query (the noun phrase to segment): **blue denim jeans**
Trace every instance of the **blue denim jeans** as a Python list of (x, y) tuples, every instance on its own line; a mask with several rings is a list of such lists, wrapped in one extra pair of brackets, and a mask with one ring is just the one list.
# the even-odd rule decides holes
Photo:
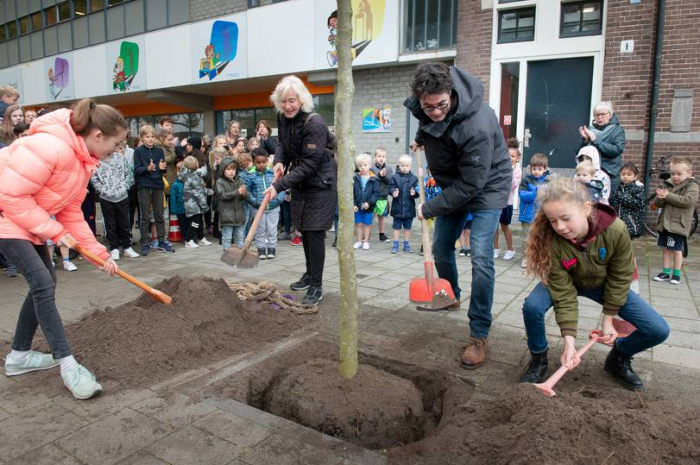
[(20, 351), (27, 351), (31, 350), (33, 339), (37, 329), (40, 325), (55, 360), (72, 354), (66, 338), (63, 325), (55, 303), (55, 295), (56, 277), (50, 256), (46, 245), (35, 245), (26, 240), (16, 239), (0, 239), (0, 252), (17, 267), (26, 280), (29, 287), (29, 292), (21, 308), (12, 345), (12, 349)]
[(236, 226), (230, 225), (225, 225), (221, 226), (222, 245), (224, 251), (231, 247), (232, 242), (236, 247), (241, 248), (243, 247), (245, 236), (245, 224)]
[[(661, 343), (668, 337), (670, 330), (665, 320), (643, 299), (633, 291), (629, 291), (626, 304), (620, 308), (618, 316), (638, 328), (627, 337), (617, 339), (616, 346), (623, 355), (631, 357), (636, 354)], [(549, 290), (540, 282), (533, 290), (526, 299), (523, 306), (523, 316), (528, 339), (528, 347), (532, 353), (543, 353), (548, 347), (545, 330), (545, 315), (553, 304)], [(589, 290), (577, 288), (578, 295), (603, 305), (604, 288)]]
[[(471, 336), (478, 338), (487, 338), (492, 321), (492, 309), (495, 278), (495, 270), (493, 256), (493, 237), (496, 231), (502, 209), (490, 209), (471, 212), (473, 216), (470, 239), (472, 268), (472, 277), (470, 301), (468, 313), (470, 324)], [(455, 256), (455, 243), (465, 226), (469, 212), (447, 214), (436, 219), (433, 241), (433, 250), (435, 264), (439, 277), (447, 280), (451, 285), (457, 298), (460, 299), (461, 291), (458, 282), (458, 271)]]

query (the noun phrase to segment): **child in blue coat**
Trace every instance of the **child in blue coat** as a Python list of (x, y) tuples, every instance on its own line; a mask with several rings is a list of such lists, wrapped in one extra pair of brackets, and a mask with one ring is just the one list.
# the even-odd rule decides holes
[(176, 165), (176, 177), (170, 188), (170, 204), (169, 202), (170, 213), (176, 215), (179, 223), (181, 235), (183, 239), (187, 236), (188, 222), (185, 215), (184, 198), (184, 184), (178, 177), (183, 166), (183, 162), (178, 162)]
[(371, 157), (367, 154), (361, 154), (356, 157), (356, 166), (359, 172), (354, 175), (354, 187), (353, 185), (355, 219), (358, 241), (354, 244), (354, 248), (366, 250), (370, 248), (369, 243), (369, 239), (373, 218), (373, 211), (377, 201), (380, 197), (380, 184), (377, 176), (370, 171)]
[(412, 164), (411, 156), (403, 155), (399, 158), (398, 166), (400, 170), (390, 178), (388, 193), (394, 198), (391, 208), (391, 215), (393, 219), (393, 246), (390, 253), (397, 254), (399, 249), (399, 235), (403, 228), (403, 252), (412, 253), (409, 243), (409, 238), (413, 220), (416, 216), (415, 202), (419, 194), (418, 178), (410, 171)]
[[(550, 182), (555, 176), (553, 172), (548, 169), (548, 157), (541, 153), (536, 153), (531, 157), (530, 164), (526, 169), (519, 187), (520, 209), (519, 218), (524, 236), (524, 244), (526, 244), (529, 234), (530, 225), (534, 221), (538, 208), (536, 200), (538, 190), (541, 186)], [(526, 268), (526, 260), (521, 261), (521, 267)]]
[[(244, 181), (249, 195), (247, 200), (252, 208), (252, 217), (254, 218), (263, 201), (265, 190), (271, 186), (274, 178), (274, 173), (267, 165), (269, 156), (264, 148), (257, 148), (252, 151), (253, 165)], [(274, 259), (276, 255), (277, 227), (279, 221), (280, 205), (284, 198), (284, 192), (282, 192), (270, 200), (255, 233), (255, 240), (260, 259)]]

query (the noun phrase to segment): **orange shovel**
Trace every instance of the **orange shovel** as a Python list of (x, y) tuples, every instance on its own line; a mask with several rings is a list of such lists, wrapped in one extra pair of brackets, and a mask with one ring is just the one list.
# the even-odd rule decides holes
[[(432, 257), (431, 243), (429, 231), (429, 223), (424, 217), (421, 221), (422, 233), (422, 242), (424, 254), (424, 264), (425, 278), (415, 278), (411, 280), (409, 290), (409, 298), (412, 303), (417, 304), (417, 309), (423, 311), (437, 311), (446, 309), (449, 306), (457, 302), (451, 285), (447, 280), (434, 277), (434, 265)], [(421, 176), (419, 180), (420, 203), (425, 204), (425, 195), (423, 177)], [(422, 156), (420, 151), (416, 151), (418, 166), (422, 168), (423, 164)]]
[[(116, 273), (124, 279), (142, 289), (154, 299), (162, 303), (169, 304), (172, 302), (172, 298), (166, 294), (151, 287), (139, 280), (119, 269)], [(82, 247), (81, 245), (74, 243), (72, 246), (75, 250), (86, 258), (96, 263), (101, 266), (104, 266), (105, 261)]]

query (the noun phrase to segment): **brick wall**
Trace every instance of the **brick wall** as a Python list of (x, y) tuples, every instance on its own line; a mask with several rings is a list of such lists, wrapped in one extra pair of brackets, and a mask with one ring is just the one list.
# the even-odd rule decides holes
[(489, 101), (489, 81), (490, 77), (493, 10), (489, 8), (482, 10), (482, 0), (459, 0), (458, 5), (458, 12), (457, 41), (456, 46), (457, 52), (456, 65), (478, 78), (484, 85), (484, 100)]
[(191, 10), (190, 15), (191, 21), (198, 21), (206, 19), (230, 14), (246, 10), (248, 4), (247, 0), (190, 0), (190, 7)]
[[(405, 152), (407, 128), (407, 109), (403, 106), (403, 102), (410, 94), (409, 84), (415, 69), (415, 65), (406, 65), (370, 69), (354, 70), (355, 96), (353, 100), (353, 133), (357, 153), (365, 152), (373, 152), (377, 147), (382, 146), (386, 148), (388, 153), (388, 162), (393, 165), (398, 161), (398, 157)], [(362, 109), (375, 107), (377, 106), (388, 106), (392, 109), (391, 118), (392, 124), (390, 133), (362, 133), (361, 114)]]

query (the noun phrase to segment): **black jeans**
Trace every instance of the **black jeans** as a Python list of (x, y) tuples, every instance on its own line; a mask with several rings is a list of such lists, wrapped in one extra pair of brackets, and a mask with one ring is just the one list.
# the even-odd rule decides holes
[(112, 202), (102, 199), (100, 200), (103, 216), (105, 222), (106, 234), (110, 250), (118, 249), (121, 247), (125, 249), (131, 247), (131, 237), (129, 223), (129, 200), (128, 198), (118, 202)]
[(281, 205), (281, 218), (283, 225), (283, 230), (285, 234), (289, 234), (291, 230), (291, 202), (284, 200)]
[(138, 188), (138, 194), (139, 202), (141, 245), (150, 245), (151, 241), (150, 216), (152, 210), (156, 228), (158, 241), (162, 244), (165, 240), (164, 207), (164, 193), (163, 189)]
[(200, 213), (187, 218), (187, 223), (188, 221), (186, 236), (184, 241), (188, 242), (192, 240), (198, 241), (204, 238), (204, 234), (203, 227), (204, 229), (203, 215)]
[(56, 307), (55, 300), (56, 277), (48, 250), (47, 245), (35, 245), (26, 240), (18, 239), (0, 239), (0, 252), (15, 264), (29, 285), (29, 293), (21, 308), (12, 346), (12, 350), (23, 351), (30, 351), (37, 327), (40, 325), (55, 360), (71, 355), (61, 318)]
[(306, 271), (311, 278), (310, 285), (318, 288), (322, 288), (323, 273), (325, 258), (325, 245), (326, 231), (302, 231), (302, 240), (306, 263)]
[(139, 209), (138, 189), (133, 185), (129, 192), (129, 219), (130, 233), (134, 225), (135, 219)]

